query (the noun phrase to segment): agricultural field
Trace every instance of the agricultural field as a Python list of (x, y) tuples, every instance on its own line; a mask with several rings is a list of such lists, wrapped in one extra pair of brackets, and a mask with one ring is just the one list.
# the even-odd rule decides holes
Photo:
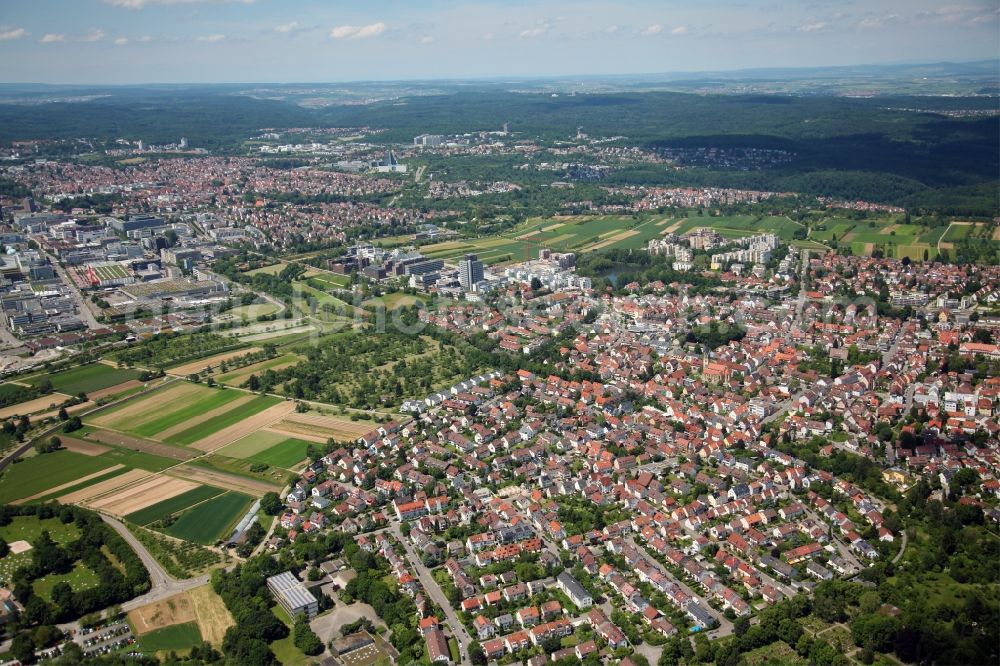
[(199, 373), (203, 371), (207, 368), (215, 368), (225, 361), (229, 361), (235, 358), (262, 351), (260, 347), (249, 347), (224, 352), (199, 359), (195, 361), (188, 362), (168, 368), (168, 372), (173, 375), (185, 377), (193, 373)]
[(141, 652), (148, 654), (171, 651), (183, 654), (189, 651), (192, 646), (200, 644), (203, 638), (196, 621), (168, 626), (162, 629), (156, 630), (137, 636), (136, 649)]
[(4, 420), (13, 416), (32, 415), (42, 411), (47, 411), (52, 409), (57, 405), (67, 400), (70, 396), (62, 393), (55, 393), (55, 392), (37, 398), (0, 408), (0, 420)]
[(228, 536), (232, 529), (243, 516), (253, 501), (250, 496), (231, 491), (206, 501), (183, 513), (168, 527), (163, 530), (167, 535), (205, 545), (213, 544), (220, 539)]
[(378, 427), (375, 422), (363, 419), (353, 420), (347, 418), (327, 416), (313, 413), (293, 413), (268, 428), (273, 432), (290, 435), (318, 443), (324, 443), (331, 438), (338, 440), (354, 440)]
[(0, 478), (0, 503), (9, 503), (98, 472), (110, 472), (114, 464), (100, 458), (67, 451), (57, 451), (52, 453), (25, 458), (7, 468)]
[(124, 432), (139, 437), (172, 444), (185, 445), (200, 444), (202, 440), (210, 440), (213, 435), (225, 432), (234, 426), (252, 426), (255, 431), (256, 416), (281, 403), (281, 399), (269, 396), (258, 396), (240, 391), (212, 388), (189, 382), (176, 382), (168, 388), (148, 394), (87, 420), (94, 425)]
[(207, 584), (146, 605), (128, 612), (128, 621), (139, 641), (140, 650), (157, 651), (177, 648), (161, 646), (177, 641), (185, 636), (191, 639), (197, 632), (197, 637), (183, 648), (205, 639), (217, 648), (221, 646), (225, 631), (235, 622), (222, 601)]
[(224, 492), (222, 489), (202, 485), (167, 500), (157, 503), (139, 511), (124, 516), (125, 520), (141, 526), (146, 526), (150, 524), (167, 518), (199, 503), (216, 497)]
[(51, 374), (40, 374), (26, 380), (37, 387), (46, 377), (50, 380), (53, 387), (56, 391), (74, 395), (81, 392), (88, 393), (115, 386), (138, 378), (140, 371), (129, 369), (121, 369), (101, 363), (93, 363)]
[(532, 218), (499, 237), (493, 237), (442, 242), (421, 247), (421, 252), (429, 257), (454, 260), (469, 252), (475, 252), (485, 263), (504, 263), (537, 258), (539, 248), (548, 248), (556, 251), (581, 253), (606, 249), (642, 249), (652, 240), (668, 233), (684, 234), (699, 227), (712, 227), (724, 235), (741, 236), (770, 232), (790, 241), (802, 226), (786, 217), (767, 217), (740, 215), (724, 216), (692, 216), (676, 218), (648, 216), (637, 219), (630, 216), (567, 216), (551, 218)]
[(219, 450), (218, 453), (227, 457), (245, 459), (287, 469), (291, 469), (306, 458), (305, 454), (310, 442), (285, 435), (281, 433), (267, 430), (262, 430), (241, 439)]
[(247, 458), (237, 458), (214, 453), (194, 460), (188, 470), (195, 469), (194, 473), (211, 474), (217, 477), (213, 479), (202, 479), (207, 483), (257, 496), (269, 491), (276, 490), (291, 480), (291, 475), (287, 470)]

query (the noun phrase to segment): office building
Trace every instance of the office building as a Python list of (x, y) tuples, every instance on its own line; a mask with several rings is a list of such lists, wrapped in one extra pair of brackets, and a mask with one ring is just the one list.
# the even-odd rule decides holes
[(461, 288), (465, 291), (471, 291), (476, 284), (484, 279), (484, 266), (482, 261), (478, 260), (477, 254), (466, 254), (464, 258), (459, 263), (459, 281)]

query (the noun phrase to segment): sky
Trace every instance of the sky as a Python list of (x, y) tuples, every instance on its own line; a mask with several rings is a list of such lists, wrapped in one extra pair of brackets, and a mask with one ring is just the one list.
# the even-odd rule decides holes
[(976, 60), (1000, 58), (1000, 2), (996, 0), (870, 0), (818, 2), (814, 0), (631, 0), (624, 2), (577, 0), (113, 0), (0, 0), (0, 82), (116, 84), (141, 83), (299, 82), (634, 74), (728, 70), (764, 67), (794, 67)]

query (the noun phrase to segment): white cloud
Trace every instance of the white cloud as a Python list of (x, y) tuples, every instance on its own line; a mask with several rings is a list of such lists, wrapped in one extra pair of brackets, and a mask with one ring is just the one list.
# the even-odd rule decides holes
[(220, 42), (226, 39), (226, 36), (223, 34), (215, 34), (211, 35), (203, 36), (196, 37), (197, 41), (209, 43), (215, 43)]
[(658, 24), (654, 24), (649, 26), (640, 32), (641, 35), (646, 36), (654, 36), (660, 34), (664, 29), (662, 25)]
[(687, 33), (688, 29), (686, 26), (677, 26), (671, 30), (671, 34), (677, 35), (681, 35)]
[(431, 44), (435, 42), (435, 38), (432, 36), (424, 36), (419, 40), (421, 45), (422, 44)]
[(44, 35), (39, 39), (39, 43), (49, 43), (66, 42), (66, 34), (48, 33)]
[(383, 33), (386, 27), (384, 22), (379, 22), (363, 26), (344, 25), (335, 27), (331, 30), (330, 37), (334, 39), (363, 39), (377, 36)]
[(871, 17), (863, 19), (858, 23), (858, 27), (862, 29), (877, 29), (898, 22), (899, 16), (895, 14), (879, 17)]
[(522, 38), (534, 38), (539, 37), (547, 33), (549, 29), (548, 23), (543, 22), (534, 27), (523, 30), (519, 35)]
[(237, 2), (243, 4), (252, 4), (256, 0), (103, 0), (107, 4), (122, 8), (138, 10), (148, 6), (163, 6), (193, 4), (224, 3)]
[(297, 21), (293, 21), (282, 25), (279, 25), (274, 28), (274, 31), (280, 33), (284, 34), (288, 34), (296, 31), (299, 27), (299, 23)]
[(102, 40), (106, 37), (106, 33), (100, 29), (93, 29), (88, 33), (81, 37), (81, 41), (88, 42), (97, 42)]
[(29, 35), (29, 33), (24, 28), (16, 28), (5, 30), (0, 30), (0, 41), (8, 41), (20, 39)]
[(618, 32), (619, 28), (619, 26), (615, 25), (610, 25), (604, 29), (604, 32), (608, 34), (613, 34)]
[(821, 31), (825, 29), (829, 25), (825, 22), (821, 21), (814, 22), (802, 25), (797, 28), (798, 31), (803, 32), (809, 33)]
[(128, 44), (129, 40), (128, 38), (123, 37), (119, 37), (114, 40), (114, 44), (117, 45), (122, 46)]

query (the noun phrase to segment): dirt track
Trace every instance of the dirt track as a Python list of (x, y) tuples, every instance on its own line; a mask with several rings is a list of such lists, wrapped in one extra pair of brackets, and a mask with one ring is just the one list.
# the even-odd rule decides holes
[(295, 410), (294, 402), (284, 401), (264, 410), (255, 415), (206, 437), (193, 444), (192, 448), (208, 452), (214, 451), (235, 441), (269, 426), (283, 418)]
[(88, 434), (89, 438), (108, 444), (169, 458), (180, 461), (185, 461), (200, 455), (196, 452), (173, 446), (139, 438), (108, 430), (97, 430)]
[(195, 482), (244, 493), (254, 496), (259, 497), (268, 492), (281, 490), (278, 485), (193, 465), (183, 465), (171, 469), (168, 473), (184, 479), (189, 479)]

